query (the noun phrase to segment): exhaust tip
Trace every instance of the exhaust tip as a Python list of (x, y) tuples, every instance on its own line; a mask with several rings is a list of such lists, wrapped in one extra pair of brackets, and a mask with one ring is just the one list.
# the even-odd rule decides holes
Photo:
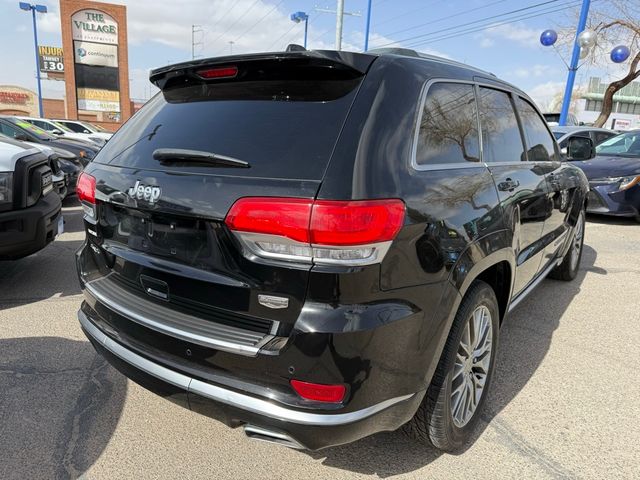
[(287, 434), (270, 430), (252, 425), (246, 425), (244, 428), (244, 432), (247, 437), (251, 439), (271, 443), (273, 443), (297, 450), (305, 450), (306, 448), (297, 441)]

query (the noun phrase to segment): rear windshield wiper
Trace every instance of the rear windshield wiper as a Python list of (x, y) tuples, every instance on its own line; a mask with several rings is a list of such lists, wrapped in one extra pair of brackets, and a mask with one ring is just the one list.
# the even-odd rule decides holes
[(210, 152), (185, 149), (165, 148), (160, 148), (153, 151), (153, 158), (158, 161), (168, 163), (173, 162), (204, 163), (212, 165), (241, 168), (249, 168), (250, 164), (248, 162), (231, 157)]

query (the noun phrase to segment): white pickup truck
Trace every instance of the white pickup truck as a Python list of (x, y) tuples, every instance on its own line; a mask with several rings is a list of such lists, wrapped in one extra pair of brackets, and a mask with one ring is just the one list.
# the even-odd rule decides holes
[(52, 173), (47, 156), (37, 149), (27, 145), (21, 146), (0, 142), (0, 260), (12, 260), (24, 257), (40, 250), (53, 240), (63, 229), (63, 221), (61, 213), (61, 202), (58, 194), (54, 191)]

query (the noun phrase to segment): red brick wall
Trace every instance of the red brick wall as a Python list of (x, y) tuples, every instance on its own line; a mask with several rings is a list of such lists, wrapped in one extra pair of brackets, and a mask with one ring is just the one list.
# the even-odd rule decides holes
[(62, 38), (62, 47), (66, 53), (64, 57), (65, 82), (67, 105), (67, 116), (71, 119), (78, 118), (77, 101), (76, 97), (73, 46), (71, 18), (76, 11), (87, 9), (95, 9), (103, 12), (113, 17), (118, 24), (118, 64), (119, 70), (121, 121), (117, 123), (113, 122), (100, 122), (101, 125), (110, 130), (115, 130), (132, 115), (129, 86), (127, 29), (126, 18), (126, 6), (85, 0), (60, 0), (60, 11)]
[(49, 99), (43, 98), (43, 109), (45, 118), (61, 118), (59, 119), (66, 118), (64, 100), (58, 99)]

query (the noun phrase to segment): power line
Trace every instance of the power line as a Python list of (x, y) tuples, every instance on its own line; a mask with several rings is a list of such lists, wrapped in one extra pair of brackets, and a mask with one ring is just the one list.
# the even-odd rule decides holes
[(235, 40), (236, 43), (239, 40), (245, 35), (252, 30), (266, 18), (270, 15), (282, 4), (284, 0), (281, 0), (276, 4), (262, 17), (249, 28), (238, 37)]
[(289, 29), (279, 37), (273, 42), (271, 43), (267, 49), (267, 51), (271, 51), (271, 48), (275, 45), (283, 38), (291, 32), (298, 24), (292, 22), (292, 25), (290, 29)]
[(242, 12), (241, 13), (235, 21), (223, 32), (214, 39), (211, 43), (214, 43), (228, 32), (243, 18), (261, 1), (259, 0), (255, 0), (248, 9)]
[[(552, 13), (563, 11), (576, 6), (582, 3), (582, 0), (578, 0), (572, 3), (570, 2), (561, 7), (537, 12), (533, 14), (527, 14), (512, 18), (498, 23), (492, 22), (482, 26), (448, 33), (442, 36), (430, 39), (420, 41), (406, 45), (408, 47), (412, 47), (429, 44), (468, 34), (486, 30), (504, 25), (510, 24), (519, 21), (542, 16)], [(601, 0), (592, 0), (594, 3)]]
[(237, 1), (232, 3), (231, 7), (227, 9), (225, 13), (211, 26), (211, 30), (212, 30), (236, 7), (241, 2)]
[[(427, 8), (431, 8), (434, 4), (427, 4), (429, 5), (424, 5), (416, 9), (411, 10), (384, 20), (373, 25), (372, 27), (377, 27), (381, 25), (389, 23), (397, 19), (423, 10)], [(440, 0), (440, 2), (436, 1), (436, 3), (441, 3), (446, 0)], [(474, 10), (470, 10), (463, 13), (468, 13)], [(508, 0), (499, 0), (502, 2)], [(484, 8), (483, 6), (478, 8)], [(489, 4), (485, 6), (490, 6)], [(448, 16), (444, 18), (449, 18)]]
[[(503, 17), (542, 6), (558, 2), (559, 0), (548, 0), (546, 1), (499, 14), (490, 16), (480, 19), (455, 26), (449, 27), (439, 30), (399, 40), (378, 46), (378, 48), (409, 41), (456, 29), (462, 27), (477, 24), (485, 21)], [(428, 25), (429, 23), (421, 24), (421, 25), (402, 30), (394, 33), (399, 33)]]

